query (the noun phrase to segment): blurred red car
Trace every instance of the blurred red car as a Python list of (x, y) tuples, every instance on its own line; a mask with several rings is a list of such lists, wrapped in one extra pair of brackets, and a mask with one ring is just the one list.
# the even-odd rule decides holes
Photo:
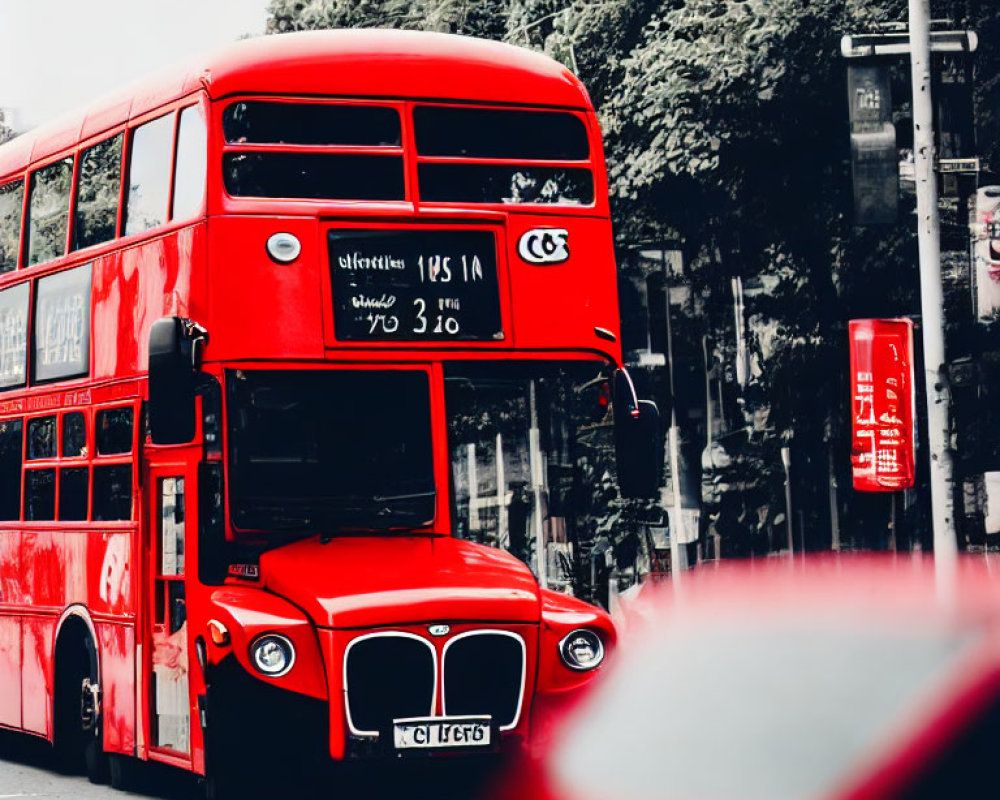
[(562, 722), (546, 750), (495, 787), (495, 796), (557, 800), (684, 800), (836, 798), (960, 798), (1000, 795), (1000, 776), (994, 760), (1000, 744), (1000, 567), (982, 557), (961, 559), (953, 572), (936, 578), (931, 558), (856, 556), (799, 561), (731, 562), (685, 574), (679, 593), (668, 583), (652, 587), (630, 610), (617, 657), (595, 692)]

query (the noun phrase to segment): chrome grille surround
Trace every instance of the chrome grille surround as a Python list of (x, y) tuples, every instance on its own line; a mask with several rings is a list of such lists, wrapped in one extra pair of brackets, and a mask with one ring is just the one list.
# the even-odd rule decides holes
[[(516, 701), (508, 722), (497, 727), (500, 732), (513, 729), (519, 723), (524, 697), (526, 674), (526, 647), (523, 639), (518, 633), (497, 629), (476, 629), (457, 634), (445, 643), (442, 654), (442, 664), (440, 673), (442, 685), (442, 713), (448, 716), (448, 693), (447, 672), (449, 651), (458, 643), (459, 648), (463, 649), (476, 644), (475, 637), (499, 637), (512, 640), (519, 651), (520, 673), (516, 688)], [(488, 713), (488, 709), (463, 709), (459, 714), (470, 714)], [(502, 680), (504, 676), (494, 676), (496, 680), (489, 682), (489, 688), (495, 689), (497, 679)], [(492, 698), (486, 697), (482, 700), (488, 704)], [(512, 683), (507, 687), (509, 691), (515, 688)]]
[[(355, 718), (360, 722), (372, 713), (371, 709), (356, 708), (352, 715), (352, 700), (350, 680), (349, 676), (352, 656), (352, 651), (362, 652), (365, 648), (363, 643), (392, 638), (418, 642), (429, 650), (431, 662), (431, 679), (428, 688), (427, 716), (434, 716), (437, 683), (439, 671), (438, 666), (437, 653), (431, 642), (418, 635), (402, 631), (383, 631), (361, 635), (351, 640), (345, 649), (343, 661), (343, 687), (348, 728), (354, 736), (377, 737), (382, 731), (359, 728)], [(411, 709), (395, 715), (396, 717), (412, 715)], [(363, 645), (360, 651), (354, 651), (357, 645)], [(361, 702), (361, 698), (356, 696), (354, 702)]]

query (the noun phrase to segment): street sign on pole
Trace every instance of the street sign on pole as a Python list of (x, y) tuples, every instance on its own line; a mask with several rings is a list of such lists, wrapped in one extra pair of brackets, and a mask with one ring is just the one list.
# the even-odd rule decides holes
[(888, 64), (856, 64), (848, 64), (848, 96), (851, 131), (852, 182), (854, 193), (854, 220), (857, 225), (890, 224), (897, 220), (899, 170), (895, 131), (892, 121), (892, 107)]
[[(851, 59), (893, 55), (908, 55), (911, 51), (910, 33), (905, 32), (849, 34), (841, 38), (841, 52), (843, 57)], [(978, 37), (974, 31), (935, 31), (930, 33), (930, 52), (948, 53), (975, 52), (978, 45)]]

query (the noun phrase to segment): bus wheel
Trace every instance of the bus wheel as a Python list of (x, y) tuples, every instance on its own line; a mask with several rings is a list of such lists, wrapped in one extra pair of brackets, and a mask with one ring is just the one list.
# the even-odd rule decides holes
[(137, 765), (134, 759), (124, 755), (113, 753), (108, 755), (109, 784), (113, 789), (123, 791), (130, 791), (136, 787), (137, 783), (136, 773)]
[(247, 783), (236, 776), (233, 771), (216, 769), (213, 774), (204, 777), (204, 786), (205, 800), (234, 800), (245, 797), (248, 791)]
[(101, 696), (96, 673), (96, 652), (81, 621), (75, 625), (68, 623), (56, 646), (54, 714), (54, 745), (57, 767), (65, 773), (84, 772), (92, 783), (105, 783), (108, 779), (108, 761), (103, 749), (101, 710)]

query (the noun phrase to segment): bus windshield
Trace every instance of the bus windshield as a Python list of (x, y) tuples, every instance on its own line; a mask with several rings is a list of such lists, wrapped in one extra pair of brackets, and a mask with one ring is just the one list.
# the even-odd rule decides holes
[(346, 529), (380, 529), (423, 527), (433, 520), (435, 507), (428, 374), (421, 370), (338, 369), (334, 370), (235, 370), (227, 372), (228, 426), (231, 518), (235, 527), (242, 530), (328, 532)]
[[(460, 362), (445, 365), (446, 402), (452, 483), (454, 487), (454, 535), (507, 550), (528, 564), (549, 587), (562, 590), (572, 586), (582, 553), (574, 552), (575, 543), (610, 525), (620, 504), (615, 488), (613, 432), (608, 400), (608, 372), (602, 362), (492, 362)], [(538, 554), (546, 554), (540, 564)]]

